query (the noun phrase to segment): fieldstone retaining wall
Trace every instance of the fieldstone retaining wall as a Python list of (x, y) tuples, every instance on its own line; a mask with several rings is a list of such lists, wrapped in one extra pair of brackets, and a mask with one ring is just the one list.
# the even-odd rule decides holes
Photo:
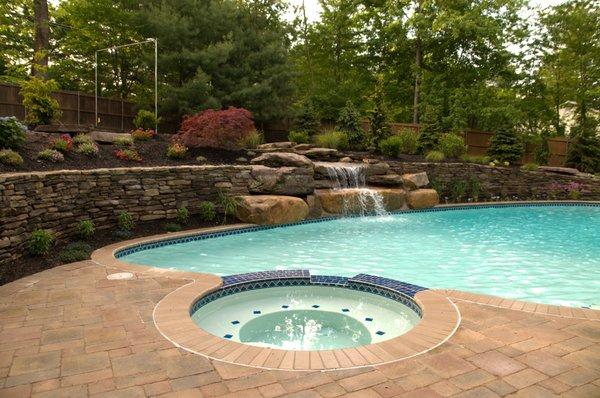
[[(438, 189), (443, 204), (445, 197), (452, 198), (452, 184), (456, 181), (470, 181), (473, 177), (477, 179), (481, 186), (480, 200), (494, 197), (502, 199), (568, 199), (567, 193), (551, 184), (565, 186), (574, 182), (583, 185), (580, 200), (600, 200), (600, 178), (580, 175), (576, 176), (540, 171), (526, 171), (516, 167), (492, 167), (484, 165), (465, 163), (437, 163), (415, 162), (400, 162), (390, 161), (391, 170), (399, 174), (422, 172), (426, 172), (433, 188)], [(468, 183), (466, 195), (469, 198), (470, 188)]]
[(118, 212), (126, 210), (140, 220), (173, 218), (178, 206), (186, 206), (191, 214), (197, 213), (200, 202), (204, 200), (216, 201), (220, 189), (239, 196), (248, 194), (248, 188), (251, 184), (251, 166), (175, 166), (147, 168), (141, 167), (76, 171), (78, 170), (42, 172), (0, 174), (0, 264), (19, 257), (26, 251), (25, 246), (31, 232), (37, 228), (52, 230), (58, 238), (73, 235), (77, 225), (82, 219), (90, 218), (99, 229), (115, 226)]

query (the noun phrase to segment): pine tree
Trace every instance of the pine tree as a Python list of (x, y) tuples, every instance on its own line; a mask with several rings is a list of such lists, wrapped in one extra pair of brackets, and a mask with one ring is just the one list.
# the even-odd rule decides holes
[(321, 125), (320, 119), (316, 111), (313, 103), (311, 99), (306, 99), (301, 105), (300, 111), (295, 120), (294, 124), (297, 131), (308, 133), (309, 135), (313, 135), (318, 133)]
[(363, 148), (365, 144), (365, 135), (362, 126), (360, 113), (351, 100), (348, 100), (344, 108), (341, 109), (337, 122), (337, 128), (347, 134), (349, 141), (349, 143), (352, 148), (359, 149)]
[(591, 173), (596, 173), (600, 172), (600, 139), (595, 135), (594, 131), (587, 129), (582, 129), (578, 126), (572, 128), (571, 133), (574, 137), (570, 143), (565, 162), (567, 166), (574, 167), (581, 171)]
[(421, 129), (418, 141), (418, 147), (419, 152), (425, 155), (430, 151), (435, 149), (438, 145), (439, 139), (442, 134), (442, 132), (437, 124), (431, 123), (433, 124), (427, 124)]
[(377, 84), (375, 91), (371, 97), (373, 104), (373, 108), (370, 110), (369, 115), (370, 129), (368, 139), (368, 149), (373, 150), (378, 150), (380, 141), (386, 138), (390, 135), (391, 131), (388, 119), (386, 106), (384, 102), (384, 98), (382, 86), (381, 84)]
[(493, 160), (497, 160), (503, 162), (508, 162), (512, 164), (519, 162), (521, 159), (524, 151), (524, 147), (523, 143), (517, 134), (513, 127), (507, 125), (502, 127), (492, 136), (488, 150), (488, 154)]

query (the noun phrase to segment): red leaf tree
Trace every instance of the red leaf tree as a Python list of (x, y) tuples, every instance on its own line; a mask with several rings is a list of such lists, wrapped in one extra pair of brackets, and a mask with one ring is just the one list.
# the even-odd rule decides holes
[(211, 109), (203, 111), (197, 114), (185, 117), (181, 125), (179, 132), (173, 137), (173, 141), (180, 142), (191, 148), (202, 147), (208, 147), (232, 150), (240, 149), (240, 141), (256, 129), (255, 128), (252, 113), (244, 108), (229, 107), (227, 110), (215, 110)]

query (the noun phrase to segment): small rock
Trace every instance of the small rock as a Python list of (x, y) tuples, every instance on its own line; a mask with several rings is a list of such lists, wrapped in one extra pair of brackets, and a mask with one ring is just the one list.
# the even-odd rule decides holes
[(352, 163), (353, 161), (354, 160), (350, 157), (344, 157), (340, 159), (340, 162), (345, 163)]
[(298, 152), (312, 159), (313, 158), (322, 158), (339, 157), (339, 153), (338, 150), (329, 148), (312, 148), (302, 152)]
[(203, 163), (207, 162), (207, 158), (203, 156), (197, 156), (196, 159), (197, 162), (199, 162)]
[(406, 174), (402, 175), (402, 177), (405, 187), (409, 189), (414, 189), (426, 187), (429, 183), (428, 177), (426, 172), (420, 172), (422, 173)]
[(253, 151), (249, 151), (251, 150), (247, 151), (246, 153), (249, 157), (253, 157), (256, 156), (257, 153)]
[(240, 163), (244, 163), (248, 162), (248, 159), (244, 157), (240, 157), (236, 159), (236, 162)]
[(286, 142), (275, 142), (262, 144), (257, 147), (257, 149), (263, 150), (268, 149), (277, 149), (292, 148), (294, 144), (294, 143), (288, 141)]
[(404, 181), (401, 175), (395, 174), (385, 174), (381, 175), (372, 175), (367, 178), (367, 183), (378, 186), (395, 187), (400, 187), (404, 185)]
[(304, 167), (311, 168), (313, 167), (313, 163), (310, 159), (305, 156), (293, 153), (285, 152), (271, 152), (262, 154), (258, 157), (251, 160), (251, 164), (258, 164), (267, 166), (272, 167), (280, 167), (284, 166), (295, 167)]
[(373, 164), (378, 163), (381, 161), (377, 159), (368, 158), (364, 158), (363, 157), (362, 162), (368, 164)]
[(367, 163), (367, 176), (380, 175), (384, 175), (389, 173), (390, 167), (388, 163), (384, 162), (379, 162), (377, 163)]
[(306, 143), (302, 144), (298, 144), (293, 147), (294, 150), (303, 151), (310, 149), (314, 147), (315, 146), (311, 144), (307, 144)]

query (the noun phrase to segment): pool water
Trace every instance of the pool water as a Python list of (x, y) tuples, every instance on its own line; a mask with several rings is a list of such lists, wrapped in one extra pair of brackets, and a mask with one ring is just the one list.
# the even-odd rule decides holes
[(213, 335), (256, 346), (297, 350), (322, 350), (354, 347), (387, 340), (405, 333), (420, 321), (420, 317), (411, 309), (400, 303), (372, 293), (362, 292), (339, 287), (309, 286), (295, 286), (258, 289), (230, 295), (213, 301), (201, 307), (191, 315), (194, 322)]
[(476, 208), (441, 211), (402, 213), (388, 216), (351, 218), (304, 224), (176, 244), (140, 251), (121, 257), (124, 262), (223, 275), (277, 269), (308, 269), (314, 274), (352, 276), (358, 273), (367, 273), (403, 281), (431, 288), (450, 288), (550, 304), (577, 306), (600, 305), (600, 206), (568, 206), (519, 206)]

